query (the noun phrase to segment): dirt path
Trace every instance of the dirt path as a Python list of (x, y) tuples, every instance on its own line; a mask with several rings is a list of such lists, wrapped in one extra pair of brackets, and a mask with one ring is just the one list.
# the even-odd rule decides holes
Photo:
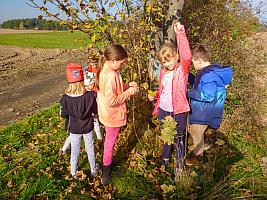
[(0, 46), (0, 121), (0, 125), (5, 125), (13, 122), (18, 119), (34, 112), (37, 110), (44, 108), (57, 101), (66, 88), (67, 84), (65, 80), (65, 67), (67, 63), (74, 62), (85, 65), (87, 57), (85, 53), (79, 50), (42, 49), (37, 49), (17, 47), (7, 46)]
[(17, 34), (32, 33), (43, 33), (52, 32), (56, 32), (53, 30), (25, 30), (9, 29), (1, 29), (0, 27), (0, 34)]

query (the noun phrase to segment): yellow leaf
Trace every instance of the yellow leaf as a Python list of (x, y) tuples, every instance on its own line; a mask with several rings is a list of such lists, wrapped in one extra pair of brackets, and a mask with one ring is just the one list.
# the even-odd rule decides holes
[(147, 8), (146, 7), (146, 12), (150, 13), (152, 9), (152, 4), (149, 4)]
[(144, 82), (146, 83), (143, 83), (139, 86), (142, 87), (146, 90), (148, 90), (148, 86), (149, 88), (148, 83)]

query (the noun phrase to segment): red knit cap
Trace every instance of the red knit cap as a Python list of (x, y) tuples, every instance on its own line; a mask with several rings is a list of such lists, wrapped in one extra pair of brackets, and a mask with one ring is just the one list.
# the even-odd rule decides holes
[(66, 66), (66, 73), (67, 79), (69, 83), (73, 83), (77, 82), (85, 80), (84, 79), (83, 70), (81, 66), (75, 63), (71, 63)]

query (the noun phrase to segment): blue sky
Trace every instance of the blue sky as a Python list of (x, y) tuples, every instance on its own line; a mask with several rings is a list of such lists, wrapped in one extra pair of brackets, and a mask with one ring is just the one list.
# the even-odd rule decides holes
[[(36, 18), (40, 15), (42, 15), (42, 13), (37, 9), (33, 8), (26, 4), (31, 2), (28, 0), (0, 0), (0, 24), (5, 21), (11, 19), (30, 18)], [(42, 2), (42, 0), (38, 0), (35, 2)]]
[[(36, 9), (32, 8), (25, 3), (30, 1), (28, 0), (0, 0), (0, 24), (5, 21), (10, 19), (29, 18), (35, 18), (39, 16), (37, 15), (42, 15), (42, 13)], [(259, 17), (261, 17), (261, 21), (263, 21), (267, 22), (267, 4), (266, 2), (263, 8), (263, 10), (266, 12)], [(253, 5), (257, 5), (261, 0), (253, 0), (251, 1)], [(41, 1), (42, 3), (42, 0), (36, 0), (35, 1), (39, 2)], [(265, 2), (267, 1), (262, 1)]]

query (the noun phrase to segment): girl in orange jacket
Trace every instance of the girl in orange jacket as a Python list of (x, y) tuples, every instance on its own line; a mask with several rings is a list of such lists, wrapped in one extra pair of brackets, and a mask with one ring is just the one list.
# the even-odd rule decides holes
[(118, 44), (112, 44), (107, 46), (105, 50), (103, 55), (99, 59), (98, 68), (96, 76), (96, 83), (98, 90), (97, 98), (98, 106), (98, 113), (100, 122), (105, 126), (105, 133), (103, 163), (103, 172), (102, 181), (104, 185), (110, 184), (110, 171), (112, 163), (113, 153), (114, 147), (117, 140), (118, 135), (122, 126), (126, 125), (127, 118), (126, 99), (138, 92), (139, 89), (136, 82), (130, 82), (127, 86), (123, 81), (121, 76), (119, 70), (123, 68), (128, 57), (126, 52), (122, 46)]

